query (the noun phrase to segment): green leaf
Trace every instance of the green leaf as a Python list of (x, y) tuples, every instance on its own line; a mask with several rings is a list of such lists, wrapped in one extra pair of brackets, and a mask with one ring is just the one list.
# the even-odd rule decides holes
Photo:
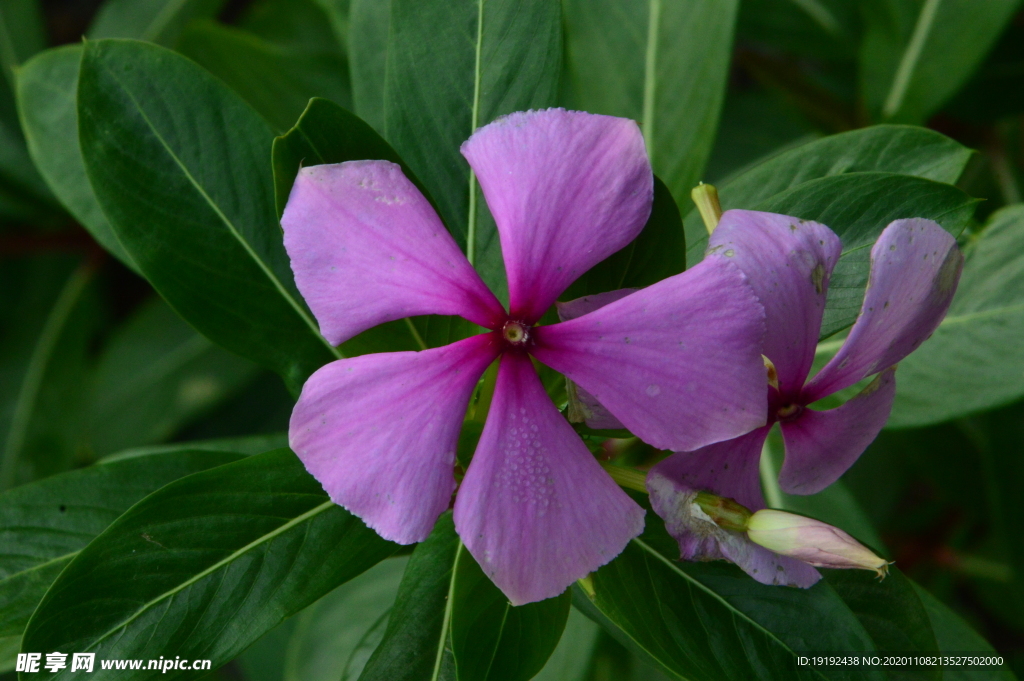
[(1009, 585), (1000, 585), (997, 598), (1007, 605), (1006, 611), (1014, 613), (1012, 621), (1019, 622), (1024, 609), (1024, 537), (1020, 531), (1020, 519), (1024, 514), (1024, 499), (1020, 493), (1024, 480), (1024, 457), (1020, 454), (1024, 446), (1024, 403), (1018, 403), (969, 419), (964, 424), (981, 452), (984, 469), (984, 477), (990, 520), (994, 528), (995, 542), (1010, 565), (1012, 578)]
[[(96, 653), (98, 658), (155, 659), (159, 656), (210, 659), (215, 667), (227, 662), (279, 622), (380, 561), (397, 549), (329, 499), (295, 456), (287, 449), (258, 455), (183, 478), (155, 492), (131, 508), (77, 555), (47, 592), (27, 627), (23, 644), (27, 650), (70, 650)], [(202, 671), (172, 671), (166, 678), (198, 678)], [(114, 678), (122, 672), (96, 669), (94, 678)], [(66, 671), (41, 678), (70, 676)]]
[(5, 359), (2, 369), (6, 376), (0, 387), (0, 453), (0, 490), (70, 468), (77, 453), (77, 442), (86, 384), (88, 352), (100, 315), (91, 285), (95, 270), (94, 263), (77, 263), (65, 257), (48, 257), (7, 266), (13, 280), (8, 291), (14, 291), (15, 306), (0, 353)]
[(674, 678), (701, 681), (745, 680), (750, 678), (817, 679), (883, 679), (882, 672), (865, 677), (860, 669), (855, 677), (847, 668), (814, 668), (797, 665), (797, 655), (818, 651), (873, 652), (874, 648), (866, 632), (830, 587), (822, 582), (809, 589), (789, 589), (759, 584), (733, 566), (717, 563), (676, 562), (655, 547), (674, 543), (649, 513), (649, 526), (642, 537), (631, 542), (620, 556), (591, 575), (594, 597), (588, 598), (580, 588), (575, 590), (573, 603), (606, 627), (623, 645), (658, 665), (660, 670)]
[(1019, 0), (991, 0), (980, 4), (966, 0), (872, 0), (864, 4), (865, 35), (861, 46), (860, 63), (861, 84), (867, 107), (874, 116), (884, 119), (920, 123), (937, 110), (966, 82), (989, 51), (1020, 5)]
[(163, 45), (173, 47), (186, 24), (193, 19), (214, 17), (224, 4), (226, 0), (108, 0), (101, 8), (89, 29), (88, 34), (89, 39), (120, 38), (130, 38), (154, 42)]
[[(810, 589), (779, 588), (758, 583), (734, 566), (722, 562), (700, 563), (677, 561), (678, 549), (659, 517), (648, 511), (644, 534), (630, 543), (623, 554), (591, 575), (593, 595), (589, 598), (582, 589), (575, 589), (574, 604), (605, 627), (619, 642), (673, 678), (700, 679), (795, 678), (828, 679), (864, 678), (842, 668), (814, 669), (797, 665), (796, 655), (819, 651), (874, 652), (869, 634), (824, 579)], [(881, 673), (866, 678), (883, 678)]]
[(89, 440), (92, 450), (99, 455), (164, 440), (255, 377), (257, 369), (254, 365), (219, 348), (189, 327), (158, 297), (142, 307), (119, 328), (115, 330), (100, 355), (89, 401)]
[(406, 556), (383, 561), (363, 574), (344, 584), (305, 609), (296, 618), (296, 625), (289, 641), (285, 658), (284, 681), (322, 681), (355, 680), (383, 635), (402, 575), (408, 561)]
[(136, 41), (106, 40), (86, 43), (78, 95), (80, 139), (87, 172), (100, 202), (123, 246), (156, 289), (182, 317), (215, 343), (278, 372), (295, 392), (313, 370), (341, 356), (322, 336), (294, 286), (273, 204), (273, 178), (268, 164), (273, 134), (267, 124), (231, 91), (188, 59), (160, 47)]
[(263, 453), (275, 449), (287, 447), (287, 432), (212, 439), (206, 440), (192, 440), (168, 444), (156, 445), (126, 449), (102, 458), (101, 462), (107, 463), (125, 459), (177, 451), (182, 448), (186, 447), (191, 450), (210, 451), (228, 451), (242, 455), (251, 455)]
[(352, 87), (353, 110), (376, 130), (384, 133), (384, 93), (386, 69), (388, 32), (390, 26), (391, 0), (352, 0), (350, 9), (349, 58)]
[(758, 210), (790, 215), (801, 219), (817, 221), (829, 226), (843, 241), (843, 252), (832, 274), (820, 337), (825, 338), (853, 323), (859, 313), (870, 268), (870, 249), (883, 229), (892, 221), (900, 218), (915, 217), (933, 219), (957, 237), (972, 218), (976, 201), (954, 186), (912, 176), (875, 172), (852, 172), (809, 181), (778, 194), (756, 206)]
[[(909, 175), (951, 184), (957, 181), (972, 153), (969, 149), (935, 131), (911, 126), (881, 125), (818, 139), (784, 152), (757, 165), (719, 186), (721, 204), (724, 210), (735, 208), (752, 209), (773, 197), (802, 183), (821, 178), (855, 172), (884, 172)], [(680, 205), (689, 207), (684, 222), (688, 247), (687, 262), (692, 265), (701, 260), (707, 245), (707, 232), (697, 211), (688, 199)]]
[(1009, 402), (1024, 394), (1024, 357), (1013, 339), (1024, 336), (1024, 205), (1014, 205), (994, 213), (976, 241), (970, 244), (964, 269), (955, 297), (947, 314), (931, 338), (901, 363), (897, 376), (897, 393), (888, 427), (903, 427), (935, 423)]
[[(278, 36), (280, 42), (273, 42), (243, 30), (207, 20), (192, 23), (182, 35), (178, 49), (229, 85), (280, 132), (287, 131), (301, 114), (312, 96), (324, 97), (346, 106), (350, 105), (351, 98), (346, 59), (336, 44), (326, 50), (312, 42), (306, 47), (297, 47)], [(318, 18), (313, 15), (308, 18), (314, 22)], [(326, 22), (321, 12), (320, 23)], [(313, 4), (312, 9), (320, 12)]]
[(449, 2), (422, 2), (418, 0), (393, 0), (387, 51), (387, 71), (385, 81), (385, 135), (429, 190), (448, 228), (491, 289), (504, 290), (504, 272), (496, 229), (459, 148), (475, 129), (509, 112), (550, 107), (556, 98), (562, 48), (560, 2), (517, 2), (513, 0), (453, 0)]
[[(927, 613), (936, 638), (939, 650), (944, 654), (960, 654), (967, 653), (982, 656), (998, 656), (997, 651), (962, 619), (934, 596), (918, 584), (911, 582)], [(998, 669), (992, 666), (977, 667), (965, 666), (947, 666), (943, 671), (943, 681), (1016, 681), (1016, 677), (1007, 666), (999, 665)]]
[(576, 281), (559, 297), (564, 300), (571, 300), (585, 295), (625, 288), (642, 288), (685, 270), (685, 236), (678, 208), (669, 190), (659, 178), (655, 177), (653, 206), (651, 214), (640, 235), (626, 247), (595, 266)]
[(566, 52), (565, 97), (568, 106), (594, 112), (632, 118), (641, 124), (654, 171), (661, 177), (679, 204), (688, 203), (690, 190), (701, 177), (710, 154), (727, 85), (738, 0), (702, 0), (629, 2), (622, 0), (566, 0), (565, 9), (567, 36)]
[[(889, 653), (903, 655), (936, 655), (938, 648), (929, 617), (911, 581), (896, 568), (890, 568), (889, 575), (880, 582), (865, 570), (825, 570), (826, 579), (869, 632), (880, 653)], [(924, 667), (920, 666), (900, 669), (900, 679), (942, 679), (942, 667)]]
[(599, 626), (575, 608), (571, 607), (563, 634), (547, 663), (534, 679), (536, 681), (584, 681), (593, 655), (598, 642)]
[(450, 644), (451, 611), (456, 562), (464, 547), (456, 534), (451, 513), (447, 512), (440, 517), (428, 538), (414, 549), (402, 578), (383, 639), (366, 664), (358, 681), (454, 681), (455, 673)]
[(0, 560), (0, 637), (20, 635), (44, 593), (59, 573), (87, 544), (135, 503), (164, 485), (181, 477), (239, 459), (241, 455), (224, 452), (200, 451), (178, 445), (177, 449), (166, 453), (101, 464), (53, 476), (0, 494)]
[(27, 60), (46, 46), (46, 33), (40, 5), (36, 0), (9, 0), (0, 5), (0, 69), (13, 88), (14, 70)]
[(138, 270), (121, 245), (100, 206), (87, 177), (79, 142), (76, 101), (82, 48), (79, 44), (48, 50), (31, 59), (17, 73), (17, 100), (29, 153), (46, 182), (62, 204), (90, 233), (104, 248), (133, 270)]
[(545, 664), (555, 648), (563, 632), (570, 608), (571, 595), (569, 590), (557, 597), (513, 608), (505, 596), (489, 579), (468, 551), (461, 551), (456, 565), (452, 597), (451, 642), (459, 678), (483, 681), (527, 681), (535, 676)]
[(278, 215), (282, 214), (300, 167), (367, 159), (387, 160), (401, 165), (404, 173), (422, 189), (412, 172), (391, 146), (363, 120), (336, 104), (322, 98), (314, 98), (308, 104), (299, 119), (287, 133), (273, 141), (273, 162), (276, 202)]

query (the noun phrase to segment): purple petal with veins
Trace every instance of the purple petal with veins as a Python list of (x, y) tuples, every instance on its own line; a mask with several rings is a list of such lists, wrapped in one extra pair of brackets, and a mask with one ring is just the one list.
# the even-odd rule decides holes
[(289, 423), (289, 445), (334, 502), (346, 508), (386, 539), (405, 544), (424, 540), (438, 517), (448, 506), (455, 484), (453, 472), (459, 433), (470, 396), (484, 370), (499, 353), (492, 334), (472, 337), (444, 347), (420, 352), (383, 353), (338, 360), (324, 366), (307, 379)]
[(915, 218), (893, 221), (883, 232), (871, 250), (871, 268), (866, 292), (860, 314), (839, 351), (832, 359), (804, 388), (804, 403), (810, 403), (851, 385), (864, 378), (896, 364), (928, 338), (943, 319), (954, 295), (963, 265), (963, 258), (952, 235), (932, 220)]
[(502, 358), (492, 405), (476, 451), (457, 496), (453, 513), (457, 531), (483, 570), (515, 606), (559, 595), (574, 581), (604, 565), (620, 553), (628, 541), (642, 532), (644, 511), (612, 481), (552, 403), (527, 355), (507, 352)]
[(535, 356), (591, 394), (634, 434), (660, 449), (689, 450), (742, 434), (765, 424), (765, 378), (760, 343), (763, 331), (763, 311), (738, 269), (729, 263), (710, 260), (575, 319), (555, 325), (536, 328)]
[(324, 338), (336, 345), (373, 326), (406, 317), (427, 314), (458, 315), (490, 329), (504, 319), (504, 309), (476, 273), (419, 190), (402, 174), (400, 166), (386, 161), (355, 161), (338, 164), (311, 166), (299, 171), (281, 221), (284, 231), (284, 240), (298, 288), (318, 321)]
[(784, 215), (744, 210), (726, 211), (709, 239), (708, 256), (733, 262), (744, 273), (766, 311), (766, 333), (763, 352), (775, 365), (783, 394), (798, 394), (811, 368), (824, 311), (830, 276), (841, 252), (841, 241), (831, 230), (823, 225)]
[(823, 411), (804, 409), (794, 420), (781, 422), (781, 428), (785, 440), (786, 454), (779, 478), (781, 489), (792, 494), (815, 494), (836, 481), (857, 459), (875, 438), (884, 426), (890, 413), (896, 390), (895, 368), (890, 368), (880, 374), (856, 396), (837, 408)]
[(653, 176), (640, 129), (632, 120), (556, 109), (510, 114), (476, 131), (461, 148), (476, 176), (498, 229), (508, 279), (511, 317), (533, 324), (553, 304), (558, 295), (587, 270), (630, 243), (639, 234), (650, 214), (653, 197)]

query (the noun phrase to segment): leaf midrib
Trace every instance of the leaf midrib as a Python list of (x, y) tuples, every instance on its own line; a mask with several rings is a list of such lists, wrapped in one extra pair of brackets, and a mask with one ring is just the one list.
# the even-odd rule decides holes
[(261, 536), (171, 589), (156, 597), (139, 607), (132, 616), (107, 631), (86, 647), (83, 652), (96, 649), (102, 642), (115, 633), (123, 629), (136, 619), (162, 601), (173, 596), (188, 587), (232, 562), (246, 553), (262, 544), (267, 542), (282, 534), (288, 530), (335, 506), (334, 502), (328, 500), (285, 523), (276, 529)]
[(340, 351), (329, 343), (320, 333), (318, 328), (303, 308), (287, 290), (278, 278), (244, 238), (233, 223), (221, 210), (177, 155), (152, 122), (139, 102), (112, 70), (104, 66), (108, 74), (130, 100), (138, 113), (152, 133), (189, 182), (226, 227), (228, 231), (242, 247), (251, 260), (255, 263), (274, 287), (311, 331), (338, 360), (343, 357)]
[(431, 677), (431, 681), (438, 681), (443, 660), (447, 640), (450, 627), (453, 607), (456, 576), (458, 567), (458, 562), (464, 547), (463, 543), (460, 538), (457, 545), (455, 556), (452, 562), (452, 569), (444, 613), (435, 660), (434, 668)]
[[(708, 595), (717, 600), (729, 611), (745, 621), (792, 655), (796, 657), (797, 653), (787, 644), (770, 631), (731, 604), (719, 594), (707, 587), (684, 571), (680, 570), (675, 564), (639, 538), (634, 538), (632, 542), (665, 565), (671, 570), (689, 583)], [(825, 681), (829, 681), (829, 677), (822, 674), (819, 670), (812, 668), (815, 674)], [(630, 636), (638, 646), (646, 651), (647, 648)]]

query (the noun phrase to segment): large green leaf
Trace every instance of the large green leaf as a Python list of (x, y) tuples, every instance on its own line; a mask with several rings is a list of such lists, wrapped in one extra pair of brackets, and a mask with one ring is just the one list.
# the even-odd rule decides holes
[(0, 4), (0, 70), (2, 74), (0, 85), (0, 215), (8, 220), (37, 222), (42, 221), (53, 222), (55, 205), (45, 183), (31, 162), (18, 118), (14, 92), (18, 71), (25, 62), (46, 46), (46, 33), (40, 3), (36, 0), (9, 0)]
[(884, 678), (880, 673), (861, 677), (844, 668), (814, 669), (797, 665), (797, 655), (822, 651), (873, 652), (875, 648), (863, 626), (824, 579), (809, 590), (762, 585), (728, 564), (679, 562), (677, 545), (665, 530), (661, 519), (649, 511), (644, 534), (631, 542), (620, 556), (591, 575), (592, 595), (575, 588), (574, 603), (603, 626), (625, 646), (673, 677), (692, 681), (759, 678), (810, 679)]
[(352, 0), (350, 10), (349, 59), (352, 88), (353, 111), (380, 133), (384, 133), (384, 89), (386, 69), (388, 33), (390, 25), (391, 0)]
[(324, 340), (294, 286), (275, 213), (273, 181), (269, 163), (273, 133), (266, 123), (228, 88), (186, 58), (151, 44), (122, 39), (87, 42), (83, 58), (78, 95), (80, 139), (87, 172), (100, 202), (123, 246), (152, 284), (180, 315), (213, 341), (280, 373), (295, 391), (311, 372), (341, 355)]
[[(884, 172), (915, 176), (946, 183), (956, 183), (972, 153), (969, 149), (935, 131), (911, 126), (881, 125), (822, 138), (796, 147), (758, 164), (718, 187), (723, 210), (735, 208), (751, 209), (773, 197), (802, 183), (820, 178), (855, 172)], [(689, 201), (679, 204), (688, 208), (684, 222), (688, 247), (687, 260), (691, 265), (701, 260), (707, 244), (707, 232), (699, 215)]]
[(989, 51), (1020, 5), (1019, 0), (989, 0), (979, 3), (968, 0), (871, 0), (863, 4), (865, 28), (860, 57), (860, 73), (864, 99), (871, 113), (878, 118), (921, 123), (960, 89)]
[(757, 205), (755, 209), (789, 215), (826, 224), (843, 240), (843, 252), (832, 274), (820, 337), (826, 337), (852, 324), (859, 312), (870, 268), (870, 249), (883, 229), (893, 220), (910, 217), (933, 219), (954, 235), (959, 235), (971, 219), (976, 201), (954, 186), (917, 177), (877, 172), (854, 172), (804, 182)]
[(513, 608), (502, 592), (491, 582), (469, 552), (462, 550), (457, 561), (452, 592), (451, 642), (459, 679), (478, 681), (527, 681), (535, 676), (545, 664), (558, 643), (566, 624), (571, 598), (569, 590), (557, 597)]
[(189, 422), (224, 399), (255, 376), (257, 369), (254, 365), (217, 347), (186, 324), (159, 298), (155, 298), (140, 309), (110, 336), (99, 358), (88, 404), (88, 438), (91, 449), (99, 455), (161, 441), (172, 435)]
[[(336, 43), (324, 47), (313, 40), (296, 45), (283, 36), (275, 36), (276, 41), (263, 38), (247, 31), (208, 20), (191, 24), (182, 35), (178, 49), (227, 83), (280, 132), (290, 129), (313, 96), (324, 97), (349, 107), (351, 98), (348, 75), (348, 64)], [(317, 7), (309, 2), (301, 2), (296, 7), (306, 8), (306, 13), (297, 11), (316, 27), (323, 27), (325, 18)]]
[(31, 59), (18, 71), (17, 82), (18, 105), (29, 153), (46, 182), (62, 204), (106, 250), (132, 269), (137, 269), (121, 245), (97, 201), (87, 176), (79, 144), (76, 100), (82, 48), (79, 44), (48, 50)]
[(360, 674), (369, 656), (382, 638), (408, 558), (401, 557), (383, 561), (363, 574), (344, 584), (298, 614), (285, 654), (284, 681), (354, 681)]
[(831, 588), (823, 582), (808, 590), (789, 589), (759, 584), (732, 566), (716, 563), (678, 563), (655, 547), (664, 540), (652, 539), (649, 527), (643, 538), (632, 541), (618, 558), (591, 575), (593, 594), (589, 599), (580, 588), (574, 593), (574, 603), (605, 626), (623, 644), (646, 659), (656, 662), (662, 671), (677, 679), (719, 681), (727, 679), (882, 679), (881, 672), (867, 676), (842, 668), (815, 669), (798, 665), (798, 655), (821, 651), (874, 652), (874, 646), (864, 629)]
[(0, 6), (0, 67), (4, 76), (13, 87), (13, 72), (23, 63), (46, 46), (46, 33), (40, 5), (36, 0), (9, 0)]
[(946, 316), (931, 338), (901, 363), (897, 376), (897, 395), (888, 425), (892, 427), (913, 426), (934, 423), (1006, 403), (1024, 394), (1024, 356), (1018, 340), (1024, 336), (1024, 206), (1015, 204), (992, 215), (977, 241), (971, 245), (956, 295)]
[(701, 178), (714, 140), (727, 83), (738, 0), (686, 0), (667, 2), (660, 0), (565, 0), (566, 50), (565, 100), (569, 106), (593, 112), (632, 118), (640, 123), (655, 173), (663, 179), (678, 203), (688, 202), (690, 189)]
[(455, 671), (450, 639), (452, 597), (457, 558), (464, 549), (455, 531), (451, 513), (445, 513), (439, 519), (429, 537), (415, 548), (406, 567), (383, 639), (367, 663), (358, 681), (455, 681)]
[(447, 227), (491, 288), (501, 292), (504, 287), (503, 267), (496, 229), (459, 148), (475, 129), (506, 113), (551, 106), (556, 98), (562, 48), (561, 5), (555, 1), (522, 3), (514, 0), (452, 0), (448, 2), (422, 2), (418, 0), (393, 0), (387, 50), (385, 89), (385, 136), (429, 190)]
[(226, 0), (108, 0), (103, 5), (90, 27), (88, 34), (89, 39), (118, 38), (130, 38), (149, 41), (173, 47), (185, 25), (193, 19), (215, 16)]
[[(397, 548), (327, 498), (322, 489), (289, 449), (258, 455), (183, 478), (155, 492), (131, 508), (77, 555), (47, 592), (28, 625), (23, 644), (26, 650), (70, 650), (96, 653), (98, 658), (156, 659), (161, 656), (210, 659), (216, 667), (228, 661), (276, 624), (383, 559)], [(166, 678), (198, 678), (204, 671), (172, 671)], [(124, 672), (96, 669), (94, 678), (115, 678)], [(67, 670), (41, 678), (70, 676)]]
[(16, 635), (20, 636), (43, 595), (60, 572), (90, 542), (136, 502), (173, 480), (239, 459), (241, 455), (225, 452), (196, 450), (179, 446), (177, 450), (102, 464), (53, 476), (0, 494), (0, 637)]
[(70, 468), (76, 455), (87, 383), (88, 351), (101, 315), (91, 282), (95, 273), (94, 264), (77, 262), (74, 258), (53, 255), (4, 263), (7, 295), (12, 304), (9, 318), (3, 320), (6, 331), (0, 339), (0, 451), (0, 490)]
[[(912, 584), (927, 613), (936, 638), (939, 650), (944, 654), (971, 654), (986, 657), (995, 657), (999, 655), (988, 642), (968, 625), (965, 621), (934, 596), (916, 583)], [(963, 666), (946, 666), (943, 671), (943, 681), (1016, 681), (1016, 677), (1007, 666)]]
[(1013, 622), (1020, 622), (1024, 607), (1024, 536), (1020, 531), (1019, 519), (1024, 513), (1024, 497), (1020, 492), (1024, 484), (1024, 404), (1020, 402), (968, 420), (969, 429), (976, 440), (982, 455), (985, 485), (991, 522), (995, 530), (995, 542), (1011, 567), (1011, 581), (1009, 585), (1000, 585), (998, 598), (1008, 605), (1007, 611), (1013, 613)]
[(593, 655), (598, 641), (600, 630), (599, 626), (575, 608), (571, 607), (561, 639), (542, 670), (534, 677), (535, 681), (584, 681)]
[[(879, 582), (864, 570), (826, 570), (826, 579), (861, 622), (870, 634), (879, 652), (902, 655), (934, 655), (938, 653), (938, 647), (928, 614), (911, 581), (896, 568), (890, 568), (889, 576)], [(898, 669), (897, 679), (942, 679), (942, 668), (920, 666)]]

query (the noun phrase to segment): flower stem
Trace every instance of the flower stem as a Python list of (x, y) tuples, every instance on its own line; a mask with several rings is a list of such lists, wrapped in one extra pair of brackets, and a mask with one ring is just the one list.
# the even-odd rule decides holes
[(601, 465), (618, 485), (624, 488), (647, 493), (645, 482), (646, 478), (646, 474), (640, 471), (606, 462), (602, 462)]

